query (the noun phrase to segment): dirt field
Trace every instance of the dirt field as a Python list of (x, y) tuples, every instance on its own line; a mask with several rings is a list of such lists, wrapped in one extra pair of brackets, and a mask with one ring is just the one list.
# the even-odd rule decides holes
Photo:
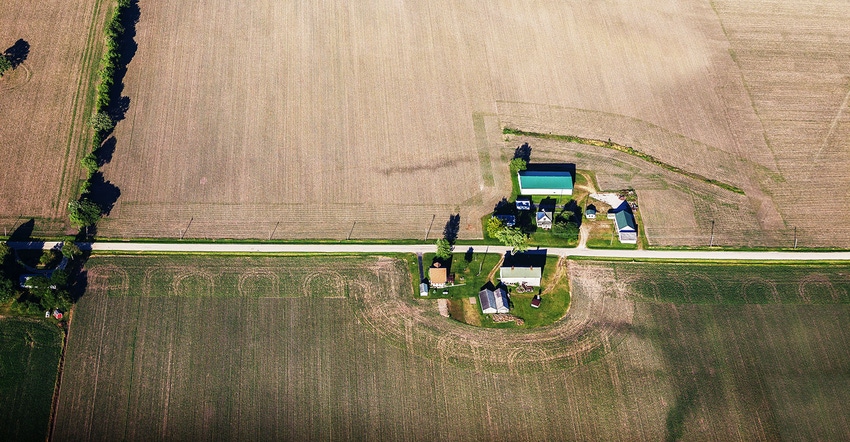
[[(669, 226), (658, 216), (648, 216), (647, 234), (654, 243), (699, 243), (712, 216), (730, 211), (729, 243), (754, 236), (764, 243), (784, 239), (789, 227), (761, 179), (764, 174), (780, 177), (758, 116), (717, 14), (708, 3), (667, 1), (639, 7), (617, 3), (565, 5), (561, 2), (452, 2), (436, 7), (422, 1), (415, 4), (328, 2), (318, 5), (295, 5), (258, 0), (238, 5), (223, 1), (202, 9), (197, 2), (142, 4), (136, 39), (139, 47), (125, 80), (132, 103), (128, 117), (117, 129), (118, 147), (105, 175), (123, 192), (113, 215), (100, 227), (107, 236), (305, 238), (423, 237), (434, 215), (438, 225), (458, 210), (462, 218), (461, 238), (481, 236), (477, 219), (510, 190), (504, 161), (515, 142), (505, 143), (499, 125), (516, 124), (528, 129), (556, 130), (633, 144), (671, 164), (734, 183), (748, 193), (743, 196), (702, 189), (689, 182), (657, 185), (677, 188), (647, 209), (661, 214), (679, 210), (678, 198), (699, 212)], [(618, 181), (609, 168), (599, 168), (600, 182)], [(658, 172), (639, 163), (637, 172), (652, 176)], [(581, 162), (576, 157), (563, 154), (548, 159)], [(824, 237), (809, 237), (809, 245), (823, 244)]]
[(54, 0), (35, 2), (23, 0), (0, 1), (0, 53), (15, 46), (14, 53), (20, 54), (21, 64), (0, 79), (0, 145), (4, 166), (0, 172), (0, 225), (10, 228), (30, 218), (37, 218), (36, 232), (55, 234), (63, 232), (66, 221), (66, 204), (77, 189), (77, 181), (83, 174), (78, 162), (81, 147), (87, 149), (90, 144), (84, 123), (88, 115), (93, 90), (91, 86), (101, 54), (102, 41), (101, 34), (102, 22), (111, 3), (105, 0), (68, 1)]
[[(567, 317), (555, 325), (527, 331), (483, 329), (462, 325), (440, 316), (435, 300), (419, 300), (412, 292), (406, 263), (396, 259), (371, 257), (332, 258), (312, 257), (270, 258), (100, 257), (90, 260), (89, 293), (77, 307), (71, 331), (55, 434), (56, 439), (245, 438), (299, 439), (470, 440), (610, 439), (653, 440), (672, 438), (715, 440), (792, 439), (844, 439), (850, 431), (846, 410), (848, 350), (847, 270), (828, 268), (787, 272), (780, 268), (757, 272), (782, 292), (802, 284), (813, 292), (831, 287), (841, 292), (840, 305), (822, 306), (803, 300), (754, 304), (657, 302), (635, 282), (657, 272), (681, 275), (669, 269), (625, 264), (571, 263), (570, 271), (573, 305)], [(694, 267), (689, 280), (705, 275), (751, 272), (744, 267), (713, 270)]]

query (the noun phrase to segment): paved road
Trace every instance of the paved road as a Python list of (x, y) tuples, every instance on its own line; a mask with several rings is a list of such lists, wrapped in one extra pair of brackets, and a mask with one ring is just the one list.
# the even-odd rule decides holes
[[(281, 253), (285, 252), (306, 253), (426, 253), (435, 251), (435, 245), (347, 244), (259, 244), (185, 243), (96, 242), (91, 244), (79, 244), (82, 249), (97, 251), (123, 252), (196, 252), (249, 253)], [(802, 261), (823, 260), (850, 261), (850, 252), (782, 252), (760, 251), (715, 251), (711, 250), (691, 251), (595, 249), (548, 248), (546, 253), (562, 256), (638, 259), (664, 259), (677, 260), (690, 259), (709, 260)], [(471, 246), (477, 254), (487, 250), (491, 253), (506, 253), (507, 247), (478, 245), (472, 246), (459, 245), (455, 247), (455, 252), (463, 252)], [(55, 242), (13, 243), (8, 244), (14, 248), (27, 249), (50, 248), (56, 246)]]

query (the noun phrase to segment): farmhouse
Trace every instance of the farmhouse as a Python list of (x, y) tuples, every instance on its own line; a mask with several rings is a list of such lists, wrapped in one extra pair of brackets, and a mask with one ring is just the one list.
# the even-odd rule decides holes
[(488, 281), (481, 289), (479, 292), (479, 303), (484, 314), (503, 313), (509, 313), (509, 298), (506, 290), (501, 284), (498, 288)]
[(572, 195), (573, 191), (573, 175), (568, 171), (542, 170), (525, 170), (518, 172), (518, 180), (521, 193), (525, 195)]
[(430, 284), (433, 287), (445, 287), (447, 283), (448, 279), (447, 269), (445, 267), (441, 267), (439, 263), (435, 263), (434, 267), (429, 268), (429, 272)]
[(630, 206), (625, 200), (618, 207), (610, 210), (609, 213), (609, 217), (614, 219), (616, 228), (618, 233), (618, 238), (621, 243), (633, 244), (637, 244), (637, 237), (636, 222)]
[(516, 254), (506, 253), (502, 266), (500, 268), (500, 279), (503, 284), (535, 286), (541, 286), (543, 264), (546, 258), (545, 251), (541, 253), (522, 253)]
[(544, 211), (542, 208), (536, 213), (536, 219), (537, 227), (543, 229), (547, 230), (552, 228), (552, 219), (553, 213)]

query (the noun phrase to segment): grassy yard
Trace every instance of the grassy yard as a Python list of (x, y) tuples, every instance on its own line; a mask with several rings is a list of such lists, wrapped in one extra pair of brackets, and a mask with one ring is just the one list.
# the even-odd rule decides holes
[(53, 323), (19, 318), (2, 318), (0, 322), (0, 440), (17, 441), (25, 440), (44, 441), (47, 437), (51, 405), (63, 341), (62, 331)]
[[(428, 298), (449, 298), (451, 302), (450, 314), (452, 318), (468, 324), (497, 328), (531, 328), (550, 324), (563, 317), (569, 307), (570, 300), (569, 283), (563, 272), (558, 272), (558, 257), (548, 256), (544, 269), (541, 289), (530, 293), (516, 293), (515, 287), (510, 287), (511, 314), (523, 320), (525, 324), (518, 326), (513, 322), (494, 323), (491, 315), (483, 314), (478, 303), (478, 291), (488, 280), (489, 273), (495, 270), (492, 283), (498, 283), (499, 273), (496, 267), (501, 257), (495, 254), (474, 254), (471, 262), (467, 262), (463, 253), (455, 253), (452, 258), (450, 272), (456, 274), (456, 283), (461, 285), (440, 289), (432, 289)], [(531, 307), (531, 300), (540, 290), (544, 290), (543, 301), (539, 309)], [(425, 254), (423, 260), (424, 265), (430, 266), (434, 258), (434, 254)], [(469, 303), (469, 298), (475, 298), (475, 305)], [(482, 270), (478, 273), (479, 266)]]

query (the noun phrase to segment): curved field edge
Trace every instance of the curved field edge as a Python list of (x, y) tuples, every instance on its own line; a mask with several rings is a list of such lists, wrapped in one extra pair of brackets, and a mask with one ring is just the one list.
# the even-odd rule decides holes
[(52, 400), (57, 377), (58, 367), (63, 344), (63, 333), (55, 324), (19, 318), (0, 318), (0, 440), (45, 440), (48, 434)]
[[(428, 440), (452, 438), (511, 440), (519, 438), (565, 439), (719, 439), (838, 438), (849, 429), (838, 412), (847, 400), (847, 379), (829, 374), (846, 371), (850, 357), (846, 325), (850, 311), (846, 305), (752, 304), (691, 304), (654, 301), (632, 289), (636, 277), (651, 276), (654, 266), (603, 262), (570, 262), (569, 269), (575, 305), (561, 323), (532, 330), (491, 330), (462, 326), (439, 316), (433, 303), (413, 296), (407, 262), (390, 257), (95, 257), (90, 260), (88, 293), (76, 307), (56, 425), (56, 438), (138, 439), (153, 434), (162, 438), (269, 437), (284, 439), (391, 439)], [(611, 331), (594, 361), (566, 368), (544, 341), (553, 335), (562, 347), (589, 341), (587, 334)], [(585, 335), (565, 334), (562, 323), (585, 321)], [(746, 266), (726, 266), (728, 272), (742, 274)], [(826, 267), (812, 270), (811, 276), (830, 271)], [(812, 287), (826, 287), (821, 279)]]

